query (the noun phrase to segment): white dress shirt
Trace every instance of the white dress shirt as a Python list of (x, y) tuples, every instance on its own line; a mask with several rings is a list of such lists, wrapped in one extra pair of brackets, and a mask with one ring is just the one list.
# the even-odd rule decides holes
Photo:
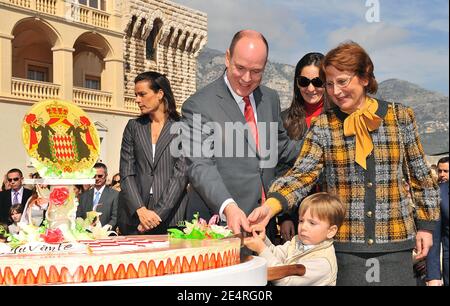
[[(93, 210), (94, 212), (96, 209), (96, 207), (98, 204), (100, 204), (100, 200), (102, 194), (106, 186), (105, 184), (104, 186), (103, 186), (99, 189), (97, 190), (94, 186), (93, 201), (93, 205), (94, 203)], [(95, 200), (97, 192), (99, 192), (98, 199), (99, 199), (99, 203), (96, 204), (95, 205)]]
[[(22, 200), (24, 188), (23, 185), (18, 191), (18, 197), (17, 195), (18, 202), (16, 203), (22, 203)], [(15, 203), (14, 202), (14, 196), (16, 192), (17, 191), (11, 190), (11, 204), (17, 204)]]

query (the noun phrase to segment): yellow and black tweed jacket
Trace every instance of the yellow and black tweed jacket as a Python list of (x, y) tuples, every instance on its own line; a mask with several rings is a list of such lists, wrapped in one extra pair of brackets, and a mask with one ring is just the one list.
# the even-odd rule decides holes
[[(415, 245), (415, 234), (417, 229), (432, 230), (440, 215), (438, 185), (433, 181), (430, 170), (426, 163), (422, 146), (420, 142), (412, 109), (397, 103), (395, 108), (401, 131), (395, 119), (392, 104), (378, 100), (379, 107), (376, 114), (384, 120), (378, 129), (370, 133), (375, 148), (367, 159), (367, 171), (355, 162), (355, 136), (345, 137), (343, 130), (343, 122), (348, 115), (335, 108), (317, 117), (306, 136), (299, 156), (293, 168), (286, 175), (274, 181), (267, 196), (278, 199), (285, 210), (298, 204), (309, 192), (323, 171), (325, 191), (339, 196), (347, 208), (345, 220), (334, 240), (336, 251), (347, 252), (389, 252), (412, 249)], [(415, 195), (416, 209), (411, 206), (406, 191), (403, 187), (402, 180), (405, 176), (402, 170), (404, 161), (403, 152), (405, 153), (411, 177), (411, 183)], [(400, 134), (402, 135), (405, 148), (401, 150)]]

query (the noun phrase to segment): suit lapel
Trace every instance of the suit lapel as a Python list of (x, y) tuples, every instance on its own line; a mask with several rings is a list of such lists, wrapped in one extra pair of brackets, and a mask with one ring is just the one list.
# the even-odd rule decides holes
[(171, 141), (176, 135), (174, 135), (170, 134), (170, 128), (172, 124), (172, 123), (171, 119), (168, 119), (162, 129), (156, 144), (155, 153), (155, 157), (153, 162), (155, 167), (158, 163), (165, 149), (170, 143)]
[(86, 196), (87, 200), (85, 205), (84, 206), (84, 210), (85, 208), (86, 212), (94, 210), (93, 209), (93, 198), (95, 190), (95, 187), (86, 192)]
[[(243, 124), (243, 125), (248, 124), (246, 120), (238, 105), (234, 99), (225, 82), (223, 79), (221, 79), (218, 86), (219, 88), (217, 96), (222, 99), (219, 102), (220, 107), (221, 107), (230, 119), (230, 122), (239, 122)], [(256, 153), (257, 157), (258, 155), (256, 149), (256, 145), (254, 139), (249, 140), (249, 135), (251, 132), (249, 129), (249, 133), (244, 133), (243, 130), (240, 130), (244, 137), (247, 143), (249, 143), (251, 147)], [(259, 112), (258, 117), (259, 119)]]
[(99, 206), (98, 207), (97, 211), (99, 212), (103, 212), (104, 204), (106, 201), (108, 197), (108, 189), (105, 185), (105, 187), (99, 199), (99, 204), (103, 204)]
[[(267, 146), (270, 136), (270, 124), (273, 120), (269, 111), (272, 107), (265, 107), (267, 102), (264, 98), (259, 86), (253, 93), (255, 100), (257, 116), (258, 116), (258, 123), (265, 123), (266, 126), (258, 127), (259, 140), (260, 146)], [(265, 135), (265, 139), (262, 138), (263, 135)]]
[(152, 169), (154, 168), (153, 157), (153, 151), (151, 141), (150, 119), (148, 118), (144, 118), (143, 122), (139, 126), (140, 130), (138, 132), (145, 155)]

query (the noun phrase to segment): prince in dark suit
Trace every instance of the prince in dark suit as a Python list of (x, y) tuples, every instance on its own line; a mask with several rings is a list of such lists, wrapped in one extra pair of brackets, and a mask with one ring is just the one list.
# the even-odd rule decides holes
[(111, 188), (106, 186), (107, 174), (107, 167), (102, 163), (97, 163), (93, 166), (96, 171), (94, 188), (84, 192), (80, 195), (79, 204), (77, 211), (77, 217), (86, 218), (87, 212), (94, 210), (101, 213), (99, 219), (102, 226), (109, 224), (113, 230), (116, 228), (117, 222), (117, 214), (119, 193)]
[(14, 204), (20, 203), (24, 207), (28, 199), (32, 195), (32, 191), (23, 187), (23, 175), (21, 170), (13, 168), (7, 172), (7, 180), (10, 185), (11, 189), (0, 192), (0, 223), (11, 224), (9, 213), (10, 207)]
[(122, 141), (120, 165), (121, 189), (119, 204), (119, 229), (124, 234), (135, 234), (139, 233), (154, 234), (166, 234), (168, 227), (176, 226), (178, 222), (185, 219), (187, 178), (186, 173), (186, 165), (182, 156), (178, 157), (171, 153), (171, 144), (177, 135), (170, 132), (172, 125), (180, 119), (168, 78), (156, 72), (146, 72), (136, 76), (135, 85), (136, 101), (142, 113), (139, 118), (130, 120), (125, 128)]
[[(280, 118), (280, 103), (278, 95), (275, 91), (260, 85), (267, 60), (268, 48), (266, 40), (260, 33), (245, 29), (235, 35), (226, 54), (226, 71), (224, 75), (192, 96), (183, 104), (182, 113), (190, 133), (183, 133), (183, 149), (189, 165), (188, 172), (191, 187), (187, 213), (188, 217), (198, 211), (203, 218), (207, 219), (213, 214), (218, 214), (227, 221), (229, 227), (236, 233), (241, 232), (241, 225), (245, 231), (251, 231), (246, 216), (263, 201), (267, 188), (275, 176), (275, 166), (279, 163), (293, 164), (300, 149), (300, 144), (289, 140)], [(205, 149), (212, 149), (213, 153), (205, 153)], [(211, 130), (207, 127), (214, 126), (218, 129)], [(209, 142), (214, 137), (214, 143)]]

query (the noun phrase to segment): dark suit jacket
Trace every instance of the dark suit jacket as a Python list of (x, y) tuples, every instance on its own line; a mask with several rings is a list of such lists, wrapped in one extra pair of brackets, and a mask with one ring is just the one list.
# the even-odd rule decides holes
[[(445, 286), (449, 286), (449, 182), (440, 183), (440, 193), (441, 201), (440, 205), (441, 211), (441, 219), (436, 226), (435, 230), (433, 232), (433, 245), (427, 256), (427, 280), (437, 280), (443, 278)], [(443, 270), (441, 274), (441, 259), (440, 255), (441, 243), (443, 253), (442, 262)]]
[[(112, 229), (116, 228), (117, 222), (117, 214), (118, 204), (119, 192), (108, 187), (105, 187), (102, 193), (98, 203), (103, 205), (98, 205), (96, 211), (101, 212), (100, 219), (101, 225), (103, 226), (107, 224), (111, 225)], [(86, 218), (86, 213), (93, 210), (93, 203), (94, 193), (97, 189), (93, 188), (83, 193), (80, 196), (79, 205), (77, 209), (76, 217)]]
[[(170, 151), (170, 144), (177, 135), (169, 133), (173, 122), (170, 118), (163, 128), (156, 144), (156, 150), (154, 160), (151, 139), (150, 119), (146, 117), (140, 117), (129, 121), (124, 131), (122, 142), (120, 164), (121, 188), (119, 203), (119, 227), (124, 234), (134, 234), (126, 228), (136, 229), (140, 221), (135, 211), (143, 206), (155, 211), (163, 221), (155, 230), (160, 233), (165, 233), (168, 226), (175, 226), (177, 222), (185, 219), (187, 178), (185, 161), (183, 157), (174, 157)], [(151, 187), (153, 194), (153, 201), (149, 199)]]
[[(280, 113), (280, 103), (278, 95), (275, 91), (263, 86), (258, 87), (253, 93), (255, 98), (260, 144), (278, 150), (274, 155), (275, 163), (270, 167), (262, 166), (263, 157), (256, 153), (254, 140), (251, 134), (246, 133), (242, 125), (246, 124), (245, 118), (228, 88), (222, 76), (192, 96), (183, 104), (182, 109), (183, 118), (191, 132), (201, 135), (200, 140), (195, 137), (183, 140), (183, 152), (187, 150), (185, 143), (190, 143), (189, 151), (193, 152), (196, 146), (205, 145), (210, 137), (219, 137), (222, 141), (222, 156), (216, 154), (211, 157), (186, 156), (189, 165), (188, 172), (190, 183), (193, 188), (189, 195), (189, 201), (187, 213), (188, 217), (198, 210), (203, 218), (207, 219), (213, 214), (218, 214), (221, 206), (226, 199), (233, 198), (242, 210), (248, 215), (261, 203), (261, 191), (263, 187), (266, 192), (270, 184), (275, 177), (275, 165), (279, 163), (293, 163), (297, 157), (300, 149), (300, 143), (291, 141), (288, 137), (281, 120)], [(225, 125), (230, 123), (237, 123), (234, 136), (225, 140), (225, 135), (217, 135), (193, 124), (195, 114), (200, 114), (202, 123), (212, 122), (220, 126), (224, 134), (230, 132), (225, 129)], [(225, 151), (231, 147), (248, 147), (241, 156), (235, 150), (228, 155)], [(276, 124), (271, 134), (270, 123)], [(188, 137), (187, 133), (183, 133), (183, 138)], [(266, 123), (265, 127), (259, 124)], [(215, 146), (221, 144), (215, 142)], [(273, 143), (271, 146), (270, 137)]]
[[(9, 211), (12, 204), (11, 201), (11, 194), (12, 190), (6, 190), (1, 192), (0, 193), (0, 223), (10, 224), (12, 223), (9, 219)], [(32, 195), (32, 191), (24, 187), (23, 191), (22, 202), (21, 200), (22, 207), (25, 207), (25, 205), (28, 199)]]

